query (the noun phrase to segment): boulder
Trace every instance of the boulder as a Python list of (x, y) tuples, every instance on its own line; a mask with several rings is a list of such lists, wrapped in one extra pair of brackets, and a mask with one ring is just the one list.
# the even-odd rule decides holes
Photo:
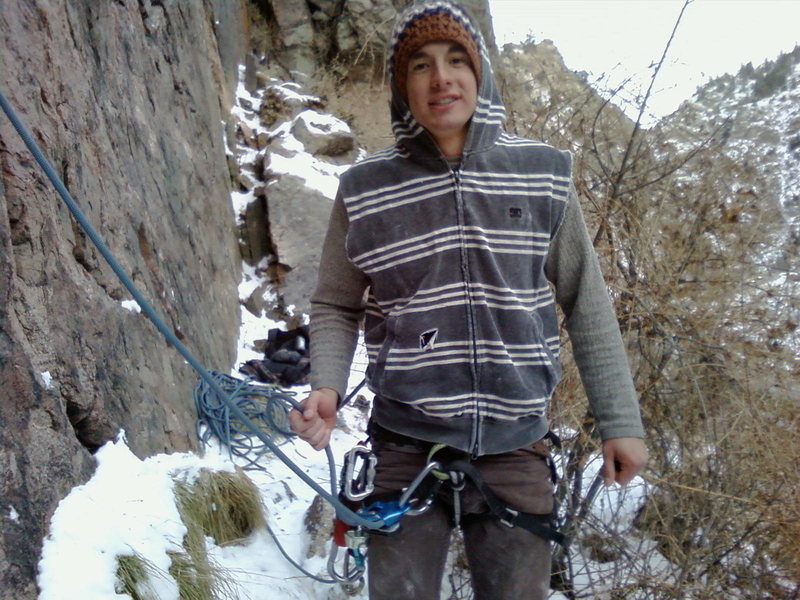
[(332, 200), (321, 193), (308, 187), (302, 178), (291, 175), (281, 175), (267, 187), (267, 198), (272, 244), (278, 261), (284, 268), (279, 281), (279, 292), (286, 307), (294, 306), (294, 313), (308, 312), (310, 297), (315, 287), (322, 243), (326, 232), (332, 204)]
[(308, 537), (308, 543), (306, 551), (306, 558), (321, 557), (326, 557), (329, 550), (327, 546), (332, 535), (333, 527), (333, 520), (335, 516), (333, 507), (325, 500), (317, 494), (304, 515), (304, 522), (306, 533)]
[(255, 195), (247, 204), (239, 217), (239, 235), (240, 251), (243, 259), (252, 266), (258, 265), (261, 261), (271, 253), (271, 243), (269, 237), (269, 225), (266, 202), (264, 195)]
[(300, 113), (295, 120), (291, 130), (292, 135), (300, 141), (308, 152), (315, 156), (323, 156), (336, 162), (348, 164), (354, 162), (356, 149), (355, 139), (346, 123), (329, 115), (324, 115), (311, 110), (307, 110)]

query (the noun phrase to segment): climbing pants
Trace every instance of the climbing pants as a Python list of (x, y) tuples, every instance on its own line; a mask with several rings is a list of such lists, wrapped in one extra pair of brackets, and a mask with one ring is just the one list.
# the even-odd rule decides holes
[[(551, 563), (549, 542), (519, 527), (508, 527), (490, 515), (481, 494), (468, 482), (460, 495), (462, 529), (466, 556), (470, 570), (475, 600), (545, 600), (548, 595)], [(393, 535), (371, 534), (369, 541), (368, 577), (370, 600), (438, 600), (449, 546), (454, 525), (452, 492), (445, 484), (431, 507), (423, 515), (403, 517), (401, 532)], [(536, 514), (549, 514), (553, 505), (553, 487), (545, 442), (538, 442), (531, 446), (507, 453), (481, 457), (473, 462), (493, 491), (513, 509)], [(378, 457), (375, 496), (395, 493), (407, 486), (428, 461), (427, 453), (413, 446), (377, 441), (373, 438), (373, 447)], [(435, 459), (447, 458), (437, 453)]]

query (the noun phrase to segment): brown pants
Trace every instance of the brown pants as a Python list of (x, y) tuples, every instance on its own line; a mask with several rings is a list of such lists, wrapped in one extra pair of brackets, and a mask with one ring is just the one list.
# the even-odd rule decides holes
[[(489, 512), (479, 492), (469, 483), (461, 493), (462, 527), (476, 600), (543, 600), (547, 598), (550, 573), (550, 543), (519, 527), (507, 527), (494, 517), (476, 518)], [(371, 600), (438, 600), (452, 528), (452, 494), (446, 485), (430, 509), (420, 516), (404, 516), (400, 533), (388, 536), (373, 534), (369, 540), (368, 566), (369, 596)], [(538, 442), (530, 447), (499, 455), (481, 457), (473, 462), (486, 482), (501, 499), (514, 509), (536, 514), (548, 514), (552, 509), (553, 491), (545, 443)], [(408, 447), (389, 443), (374, 444), (378, 460), (376, 478), (376, 494), (395, 492), (408, 485), (427, 462), (427, 455)]]

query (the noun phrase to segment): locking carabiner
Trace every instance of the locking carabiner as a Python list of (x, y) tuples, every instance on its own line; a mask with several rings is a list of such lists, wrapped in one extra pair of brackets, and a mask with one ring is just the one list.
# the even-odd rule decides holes
[(364, 445), (360, 444), (352, 448), (344, 457), (340, 485), (343, 495), (350, 501), (358, 502), (368, 497), (374, 490), (374, 481), (376, 469), (377, 458), (373, 452)]
[(415, 478), (402, 492), (399, 501), (400, 506), (408, 506), (406, 513), (411, 516), (419, 515), (425, 512), (431, 506), (436, 492), (442, 483), (438, 482), (429, 490), (424, 498), (414, 497), (414, 494), (418, 489), (423, 481), (432, 473), (438, 472), (441, 468), (441, 464), (436, 461), (431, 461), (425, 467)]

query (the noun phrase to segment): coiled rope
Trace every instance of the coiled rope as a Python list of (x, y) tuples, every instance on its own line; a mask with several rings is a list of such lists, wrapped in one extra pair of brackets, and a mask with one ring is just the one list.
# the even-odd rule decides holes
[[(242, 467), (247, 470), (262, 470), (259, 460), (262, 455), (269, 451), (269, 447), (258, 439), (254, 438), (249, 429), (236, 418), (232, 417), (228, 404), (221, 400), (204, 381), (200, 379), (192, 392), (198, 418), (197, 425), (197, 438), (207, 446), (213, 436), (218, 440), (235, 456), (243, 463)], [(211, 375), (250, 421), (258, 423), (262, 431), (266, 435), (276, 444), (280, 445), (295, 435), (289, 427), (287, 414), (293, 407), (293, 393), (280, 390), (276, 386), (255, 384), (216, 372), (211, 371)]]
[[(197, 372), (202, 380), (213, 392), (219, 402), (224, 403), (232, 418), (236, 419), (251, 434), (257, 438), (303, 481), (322, 497), (334, 506), (338, 518), (350, 525), (361, 526), (371, 530), (383, 528), (384, 522), (377, 517), (373, 520), (362, 517), (344, 505), (336, 496), (336, 480), (333, 456), (330, 447), (325, 447), (331, 473), (331, 491), (326, 491), (281, 451), (275, 442), (237, 406), (210, 371), (206, 370), (163, 321), (116, 260), (108, 247), (90, 223), (23, 124), (0, 89), (0, 106), (34, 158), (46, 175), (73, 216), (144, 313), (165, 338)], [(299, 408), (299, 403), (292, 401), (293, 408)]]

